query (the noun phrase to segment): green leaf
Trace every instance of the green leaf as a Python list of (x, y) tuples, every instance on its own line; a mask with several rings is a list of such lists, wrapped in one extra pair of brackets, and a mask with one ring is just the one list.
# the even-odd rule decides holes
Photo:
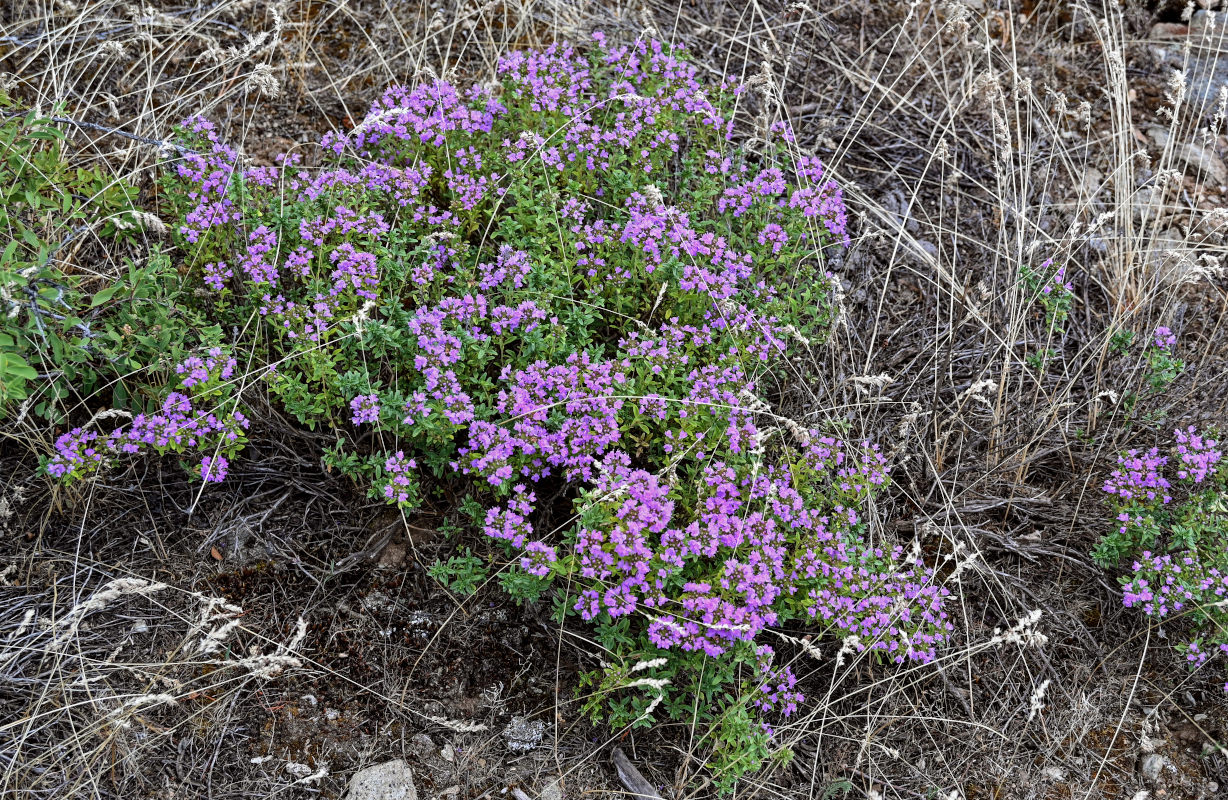
[(39, 373), (28, 364), (25, 360), (13, 353), (0, 353), (0, 380), (14, 379), (22, 381), (36, 379)]
[(95, 308), (104, 304), (112, 299), (114, 295), (126, 287), (121, 282), (97, 292), (93, 297), (91, 303), (91, 308)]

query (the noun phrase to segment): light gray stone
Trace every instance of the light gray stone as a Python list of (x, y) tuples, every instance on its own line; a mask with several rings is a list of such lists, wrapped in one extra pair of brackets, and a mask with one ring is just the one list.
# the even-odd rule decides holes
[(538, 747), (542, 740), (546, 726), (542, 720), (532, 720), (519, 716), (514, 716), (502, 733), (510, 750), (514, 752), (525, 752), (530, 751)]
[(400, 758), (361, 770), (352, 777), (344, 800), (418, 800), (412, 772), (406, 762)]
[(1154, 785), (1158, 780), (1163, 771), (1169, 762), (1167, 758), (1159, 754), (1154, 753), (1144, 757), (1140, 766), (1140, 771), (1146, 781)]
[[(1209, 178), (1217, 185), (1228, 184), (1228, 167), (1210, 146), (1204, 146), (1195, 142), (1177, 142), (1173, 144), (1172, 153), (1179, 160), (1204, 177)], [(1168, 129), (1159, 125), (1148, 128), (1148, 134), (1158, 149), (1163, 150), (1168, 144), (1171, 137)]]

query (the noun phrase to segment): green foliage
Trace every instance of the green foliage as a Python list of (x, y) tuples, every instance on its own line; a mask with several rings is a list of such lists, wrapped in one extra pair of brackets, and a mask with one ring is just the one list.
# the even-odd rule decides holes
[(499, 574), (500, 585), (509, 598), (519, 605), (537, 602), (547, 591), (551, 582), (549, 578), (544, 578), (528, 574), (522, 570), (513, 568)]
[(1127, 353), (1133, 343), (1135, 335), (1133, 331), (1124, 328), (1116, 331), (1110, 336), (1109, 343), (1109, 353), (1112, 355), (1123, 355)]
[(1050, 258), (1036, 269), (1025, 264), (1020, 266), (1020, 277), (1030, 302), (1039, 303), (1045, 314), (1046, 329), (1051, 333), (1060, 333), (1073, 305), (1074, 295), (1072, 286), (1066, 279), (1065, 266), (1054, 266), (1054, 259)]
[(94, 237), (118, 243), (136, 237), (141, 219), (135, 210), (136, 188), (95, 168), (73, 167), (65, 131), (49, 117), (14, 112), (12, 103), (0, 94), (0, 112), (11, 114), (0, 121), (0, 228), (6, 239), (0, 258), (0, 417), (24, 402), (28, 415), (61, 422), (67, 405), (108, 389), (116, 406), (141, 405), (156, 398), (156, 392), (141, 394), (142, 382), (130, 380), (134, 375), (170, 366), (165, 359), (184, 345), (200, 321), (184, 319), (179, 305), (180, 278), (167, 256), (155, 249), (141, 262), (131, 261), (109, 286), (69, 263), (70, 254)]
[(1181, 360), (1175, 358), (1169, 351), (1156, 347), (1150, 347), (1147, 352), (1146, 361), (1145, 382), (1153, 393), (1160, 393), (1166, 390), (1176, 379), (1184, 369), (1185, 365)]
[(1124, 605), (1138, 609), (1151, 618), (1177, 620), (1193, 635), (1176, 646), (1191, 666), (1200, 667), (1212, 658), (1228, 653), (1228, 525), (1228, 462), (1223, 459), (1218, 441), (1191, 428), (1175, 431), (1176, 442), (1171, 454), (1154, 447), (1147, 451), (1132, 450), (1119, 456), (1118, 465), (1103, 487), (1112, 495), (1117, 527), (1099, 540), (1092, 554), (1097, 563), (1111, 570), (1127, 560), (1131, 571), (1121, 578)]
[(428, 574), (450, 590), (464, 596), (472, 595), (487, 577), (487, 572), (482, 559), (472, 554), (469, 549), (465, 547), (463, 555), (452, 556), (445, 562), (437, 560), (428, 568)]

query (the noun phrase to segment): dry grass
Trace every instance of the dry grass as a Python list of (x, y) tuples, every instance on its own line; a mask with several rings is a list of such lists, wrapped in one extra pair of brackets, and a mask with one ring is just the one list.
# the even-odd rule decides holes
[[(1113, 585), (1085, 555), (1105, 521), (1097, 495), (1099, 472), (1117, 449), (1177, 424), (1212, 422), (1225, 416), (1225, 192), (1198, 164), (1222, 151), (1226, 95), (1204, 78), (1223, 27), (1192, 43), (1144, 41), (1153, 16), (1136, 5), (964, 3), (863, 4), (495, 2), (436, 7), (379, 0), (298, 0), (153, 6), (38, 1), (1, 10), (0, 64), (14, 72), (18, 97), (131, 136), (78, 129), (76, 157), (139, 182), (152, 209), (156, 145), (183, 116), (205, 113), (253, 159), (263, 159), (352, 124), (384, 85), (437, 74), (484, 80), (499, 52), (602, 29), (620, 38), (651, 35), (682, 44), (714, 75), (765, 76), (745, 107), (746, 130), (787, 118), (802, 151), (819, 153), (846, 187), (858, 235), (834, 270), (844, 286), (842, 326), (784, 390), (794, 417), (841, 426), (886, 444), (894, 459), (895, 491), (872, 512), (884, 540), (917, 541), (957, 595), (960, 640), (935, 665), (896, 671), (838, 652), (838, 644), (806, 647), (788, 630), (777, 649), (791, 653), (811, 699), (804, 716), (783, 730), (797, 761), (746, 783), (739, 793), (781, 798), (847, 790), (868, 797), (1064, 798), (1139, 797), (1139, 756), (1156, 747), (1181, 768), (1166, 787), (1171, 797), (1210, 797), (1208, 780), (1228, 785), (1223, 749), (1228, 711), (1209, 674), (1186, 675), (1141, 619), (1121, 613)], [(428, 773), (436, 755), (411, 732), (427, 730), (469, 751), (450, 766), (463, 797), (519, 784), (536, 792), (561, 774), (569, 797), (610, 780), (591, 730), (575, 721), (567, 681), (593, 648), (580, 631), (552, 631), (531, 663), (554, 667), (549, 702), (492, 700), (467, 718), (491, 730), (461, 732), (425, 717), (449, 718), (457, 707), (407, 693), (427, 652), (446, 656), (478, 633), (476, 600), (459, 602), (432, 586), (420, 590), (446, 609), (400, 684), (396, 672), (368, 680), (320, 654), (349, 622), (307, 635), (298, 670), (322, 674), (399, 713), (399, 731), (316, 778), (284, 772), (287, 752), (265, 761), (252, 731), (237, 731), (257, 698), (249, 669), (207, 669), (191, 647), (200, 638), (198, 582), (216, 543), (231, 560), (252, 540), (311, 579), (283, 592), (267, 628), (244, 626), (245, 641), (269, 654), (288, 641), (296, 614), (353, 600), (354, 584), (333, 586), (329, 560), (298, 542), (277, 491), (250, 491), (247, 507), (216, 518), (208, 536), (131, 544), (143, 565), (196, 557), (191, 579), (99, 612), (59, 645), (60, 621), (124, 568), (53, 547), (14, 546), (3, 617), (4, 767), (0, 795), (149, 797), (204, 774), (211, 796), (341, 791), (345, 773), (392, 753), (414, 753)], [(630, 738), (636, 763), (678, 797), (705, 796), (704, 739), (698, 732), (666, 726)], [(1162, 323), (1178, 331), (1189, 370), (1173, 388), (1127, 415), (1121, 400), (1143, 390), (1144, 366), (1108, 352), (1116, 330), (1148, 331)], [(12, 469), (3, 491), (30, 485), (23, 525), (62, 544), (106, 523), (91, 494), (68, 501)], [(1070, 262), (1078, 299), (1063, 333), (1046, 328), (1020, 284), (1019, 267), (1052, 257)], [(552, 725), (553, 754), (513, 775), (496, 730), (510, 711), (537, 712)], [(365, 536), (346, 531), (329, 540), (337, 553), (359, 549)], [(1042, 373), (1025, 359), (1043, 348), (1057, 351)], [(127, 662), (112, 650), (127, 637), (142, 659)], [(177, 702), (153, 707), (135, 699), (165, 691)], [(400, 521), (413, 559), (425, 558), (412, 530)], [(388, 644), (376, 663), (393, 664), (401, 651)], [(208, 743), (200, 753), (177, 742)]]

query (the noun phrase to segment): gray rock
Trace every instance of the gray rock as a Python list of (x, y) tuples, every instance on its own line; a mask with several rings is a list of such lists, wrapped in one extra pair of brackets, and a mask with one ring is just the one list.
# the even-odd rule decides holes
[(539, 795), (539, 800), (563, 800), (563, 793), (558, 780), (552, 780), (544, 786)]
[[(1228, 166), (1214, 151), (1211, 147), (1192, 142), (1177, 142), (1173, 144), (1172, 152), (1175, 157), (1200, 174), (1210, 179), (1217, 185), (1228, 184)], [(1170, 137), (1169, 129), (1156, 125), (1149, 128), (1147, 132), (1159, 150), (1163, 150), (1168, 144)]]
[[(1228, 16), (1221, 11), (1200, 10), (1195, 12), (1187, 25), (1170, 23), (1154, 26), (1152, 39), (1165, 41), (1158, 50), (1168, 66), (1180, 69), (1186, 74), (1188, 100), (1208, 118), (1214, 115), (1220, 89), (1228, 80), (1228, 39), (1226, 23)], [(1191, 47), (1188, 56), (1184, 50), (1187, 44)]]
[(514, 752), (525, 752), (530, 751), (538, 747), (542, 740), (546, 726), (542, 720), (531, 720), (525, 717), (513, 716), (503, 733), (509, 748)]
[(1143, 757), (1140, 767), (1140, 771), (1146, 781), (1154, 785), (1158, 780), (1163, 771), (1169, 764), (1168, 759), (1162, 755), (1154, 753)]
[(418, 800), (412, 773), (405, 761), (401, 759), (396, 759), (361, 770), (352, 777), (344, 800)]

